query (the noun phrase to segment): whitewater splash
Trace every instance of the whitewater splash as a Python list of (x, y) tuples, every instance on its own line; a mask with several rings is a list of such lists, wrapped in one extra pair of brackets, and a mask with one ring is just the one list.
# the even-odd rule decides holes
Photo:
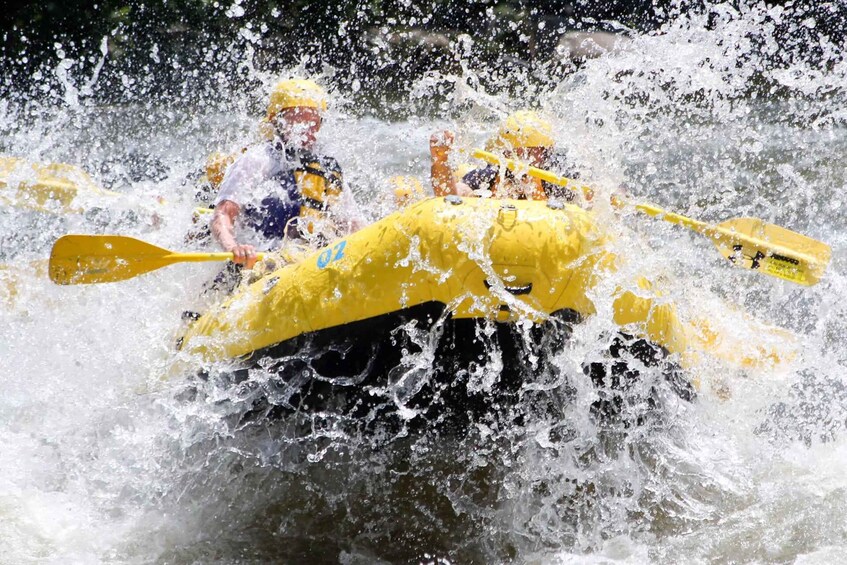
[[(727, 320), (740, 347), (758, 337), (738, 309), (796, 332), (801, 354), (790, 365), (771, 372), (734, 373), (718, 360), (700, 369), (701, 392), (693, 404), (661, 392), (662, 407), (639, 426), (604, 424), (591, 415), (596, 393), (582, 366), (607, 350), (614, 329), (609, 295), (627, 272), (596, 291), (597, 315), (574, 327), (569, 338), (525, 357), (535, 377), (523, 385), (525, 419), (481, 423), (460, 436), (413, 434), (403, 428), (369, 431), (327, 412), (271, 421), (264, 414), (287, 401), (270, 364), (240, 374), (231, 366), (210, 367), (206, 376), (164, 381), (182, 321), (214, 267), (178, 266), (116, 285), (59, 288), (47, 283), (36, 265), (14, 273), (15, 295), (5, 296), (0, 345), (0, 547), (8, 562), (267, 561), (526, 561), (815, 560), (829, 562), (843, 551), (844, 389), (843, 216), (845, 179), (844, 64), (831, 49), (821, 65), (791, 57), (774, 64), (769, 28), (781, 15), (761, 8), (740, 13), (718, 6), (711, 18), (686, 17), (590, 62), (536, 99), (556, 119), (557, 139), (588, 184), (607, 194), (624, 184), (632, 194), (709, 222), (751, 214), (831, 243), (835, 258), (823, 283), (806, 289), (724, 265), (708, 243), (665, 224), (628, 216), (614, 227), (617, 253), (638, 258), (638, 269), (655, 273), (684, 316)], [(257, 102), (274, 77), (249, 65), (256, 90), (229, 89), (214, 106), (150, 104), (127, 83), (123, 107), (99, 107), (86, 94), (97, 87), (97, 76), (73, 77), (68, 65), (56, 65), (58, 107), (37, 98), (0, 100), (3, 151), (32, 160), (80, 164), (105, 186), (141, 198), (160, 195), (166, 202), (155, 225), (142, 218), (47, 217), (4, 207), (0, 219), (3, 261), (16, 267), (43, 259), (53, 239), (69, 231), (119, 232), (178, 249), (191, 224), (192, 176), (213, 149), (235, 150), (255, 136)], [(468, 66), (464, 77), (430, 77), (418, 86), (421, 97), (449, 82), (461, 113), (391, 122), (355, 116), (346, 101), (332, 109), (322, 134), (372, 221), (391, 210), (385, 179), (396, 173), (428, 178), (427, 137), (447, 125), (455, 126), (467, 147), (479, 146), (493, 129), (493, 119), (524, 102), (482, 90)], [(401, 326), (396, 339), (410, 351), (393, 372), (397, 383), (424, 380), (433, 361), (433, 334)], [(478, 329), (491, 346), (468, 373), (480, 390), (493, 386), (504, 367), (493, 324)], [(306, 348), (283, 362), (307, 368), (315, 353)]]

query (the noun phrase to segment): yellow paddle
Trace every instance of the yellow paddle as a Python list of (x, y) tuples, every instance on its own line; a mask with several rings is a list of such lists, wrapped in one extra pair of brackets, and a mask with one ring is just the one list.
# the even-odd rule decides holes
[(0, 203), (20, 208), (46, 212), (79, 213), (83, 211), (75, 200), (81, 195), (87, 195), (99, 202), (110, 202), (110, 198), (120, 200), (124, 195), (100, 188), (85, 171), (77, 166), (60, 163), (41, 164), (28, 162), (18, 158), (0, 155)]
[[(722, 255), (737, 265), (796, 283), (810, 286), (816, 284), (824, 274), (831, 257), (831, 247), (825, 243), (756, 218), (735, 218), (715, 225), (686, 217), (647, 203), (627, 203), (613, 196), (612, 203), (617, 206), (630, 205), (648, 215), (678, 225), (686, 227), (711, 239)], [(502, 164), (511, 170), (525, 171), (530, 175), (548, 182), (582, 192), (589, 200), (593, 194), (589, 187), (577, 187), (574, 181), (545, 170), (533, 167), (480, 150), (474, 150), (473, 156), (493, 164)]]
[[(112, 235), (67, 235), (58, 239), (52, 249), (49, 262), (49, 275), (52, 282), (63, 285), (114, 282), (124, 280), (176, 263), (187, 262), (223, 261), (233, 259), (233, 253), (176, 253), (131, 237)], [(261, 259), (264, 254), (258, 253), (257, 258)]]
[[(0, 155), (0, 205), (42, 212), (76, 214), (85, 212), (86, 208), (118, 205), (122, 204), (128, 207), (147, 206), (146, 201), (100, 187), (85, 170), (75, 165), (63, 163), (31, 163), (16, 157)], [(196, 207), (194, 213), (197, 218), (210, 212), (210, 208)], [(156, 206), (168, 204), (160, 196), (149, 202)]]

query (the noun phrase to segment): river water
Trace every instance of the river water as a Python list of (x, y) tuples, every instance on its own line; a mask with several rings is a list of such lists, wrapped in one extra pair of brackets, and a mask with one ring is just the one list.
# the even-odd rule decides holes
[[(206, 105), (144, 99), (127, 80), (128, 105), (102, 107), (84, 96), (90, 76), (74, 76), (57, 64), (58, 86), (43, 99), (0, 99), (0, 149), (36, 162), (72, 162), (91, 172), (99, 183), (137, 198), (139, 213), (106, 216), (46, 215), (8, 207), (0, 211), (0, 257), (17, 283), (0, 311), (0, 563), (104, 563), (417, 562), (464, 563), (835, 562), (847, 549), (847, 389), (845, 385), (845, 190), (847, 186), (847, 63), (831, 48), (825, 68), (800, 61), (766, 66), (769, 33), (763, 8), (738, 14), (727, 8), (715, 22), (691, 18), (631, 41), (625, 49), (593, 60), (534, 98), (555, 122), (557, 140), (586, 182), (605, 195), (623, 183), (632, 195), (708, 222), (753, 215), (828, 242), (834, 259), (822, 283), (806, 288), (729, 266), (706, 240), (661, 222), (597, 211), (616, 235), (616, 251), (633, 258), (637, 269), (661, 280), (683, 316), (722, 320), (741, 349), (763, 337), (741, 312), (795, 333), (799, 354), (774, 370), (742, 370), (708, 360), (691, 377), (703, 383), (694, 403), (669, 400), (652, 422), (628, 431), (606, 429), (589, 413), (593, 396), (580, 365), (605, 347), (614, 279), (596, 291), (597, 316), (578, 326), (566, 344), (550, 351), (526, 389), (545, 391), (542, 415), (510, 426), (479, 425), (462, 436), (372, 435), (320, 421), (244, 421), (244, 409), (268, 389), (260, 368), (251, 376), (257, 389), (225, 386), (226, 367), (212, 367), (208, 382), (168, 374), (183, 310), (193, 308), (202, 282), (215, 272), (215, 266), (179, 265), (114, 285), (56, 287), (27, 265), (45, 257), (54, 238), (68, 232), (108, 232), (134, 235), (171, 248), (182, 248), (193, 205), (190, 178), (213, 149), (235, 150), (255, 136), (257, 91), (232, 91)], [(438, 83), (457, 85), (442, 117), (413, 117), (397, 123), (359, 115), (341, 95), (329, 111), (322, 134), (327, 152), (336, 155), (364, 212), (372, 221), (390, 212), (386, 178), (407, 173), (428, 181), (427, 137), (438, 128), (454, 127), (467, 148), (483, 143), (504, 111), (521, 107), (525, 100), (483, 92), (469, 71), (465, 77), (429, 77), (413, 95), (427, 98)], [(495, 344), (474, 370), (483, 388), (502, 370)], [(426, 345), (398, 366), (398, 371), (426, 370)], [(249, 67), (254, 79), (268, 86), (275, 77)]]

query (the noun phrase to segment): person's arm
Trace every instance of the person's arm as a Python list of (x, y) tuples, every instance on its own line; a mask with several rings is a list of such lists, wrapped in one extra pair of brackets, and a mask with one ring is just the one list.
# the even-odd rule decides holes
[(271, 164), (266, 151), (262, 146), (255, 146), (244, 153), (231, 165), (227, 169), (220, 186), (220, 190), (214, 202), (215, 210), (210, 225), (212, 235), (224, 250), (233, 253), (235, 262), (251, 269), (256, 261), (256, 253), (253, 246), (239, 244), (235, 236), (235, 221), (241, 210), (241, 203), (244, 195), (267, 176)]
[(457, 193), (457, 187), (454, 177), (454, 173), (449, 163), (450, 155), (455, 138), (454, 134), (448, 130), (433, 134), (430, 139), (431, 169), (431, 180), (433, 191), (436, 196), (444, 196)]
[(235, 238), (234, 229), (235, 220), (241, 208), (234, 202), (229, 200), (221, 200), (215, 208), (210, 227), (213, 236), (224, 250), (233, 253), (233, 262), (243, 265), (250, 270), (256, 262), (256, 253), (253, 246), (239, 244)]

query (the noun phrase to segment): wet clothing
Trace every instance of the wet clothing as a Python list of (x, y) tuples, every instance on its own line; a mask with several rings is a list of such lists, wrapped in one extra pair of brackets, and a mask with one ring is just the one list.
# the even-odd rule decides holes
[[(463, 176), (462, 181), (474, 191), (490, 191), (494, 197), (498, 197), (498, 186), (500, 182), (500, 166), (490, 164), (472, 170)], [(576, 193), (568, 188), (530, 177), (522, 181), (533, 185), (533, 199), (555, 199), (570, 202), (576, 199)], [(558, 168), (562, 158), (554, 155), (551, 163), (541, 168)], [(515, 175), (510, 169), (504, 169), (505, 182), (515, 182)], [(579, 178), (576, 172), (566, 175), (570, 178)], [(519, 199), (526, 199), (526, 195), (522, 194)]]
[(266, 249), (275, 248), (286, 236), (295, 238), (306, 237), (320, 229), (321, 222), (333, 221), (340, 224), (353, 221), (358, 211), (350, 193), (343, 190), (342, 169), (334, 158), (288, 147), (278, 141), (261, 143), (249, 149), (227, 169), (214, 205), (226, 200), (232, 201), (240, 207), (239, 219), (241, 230), (249, 232), (243, 239)]

